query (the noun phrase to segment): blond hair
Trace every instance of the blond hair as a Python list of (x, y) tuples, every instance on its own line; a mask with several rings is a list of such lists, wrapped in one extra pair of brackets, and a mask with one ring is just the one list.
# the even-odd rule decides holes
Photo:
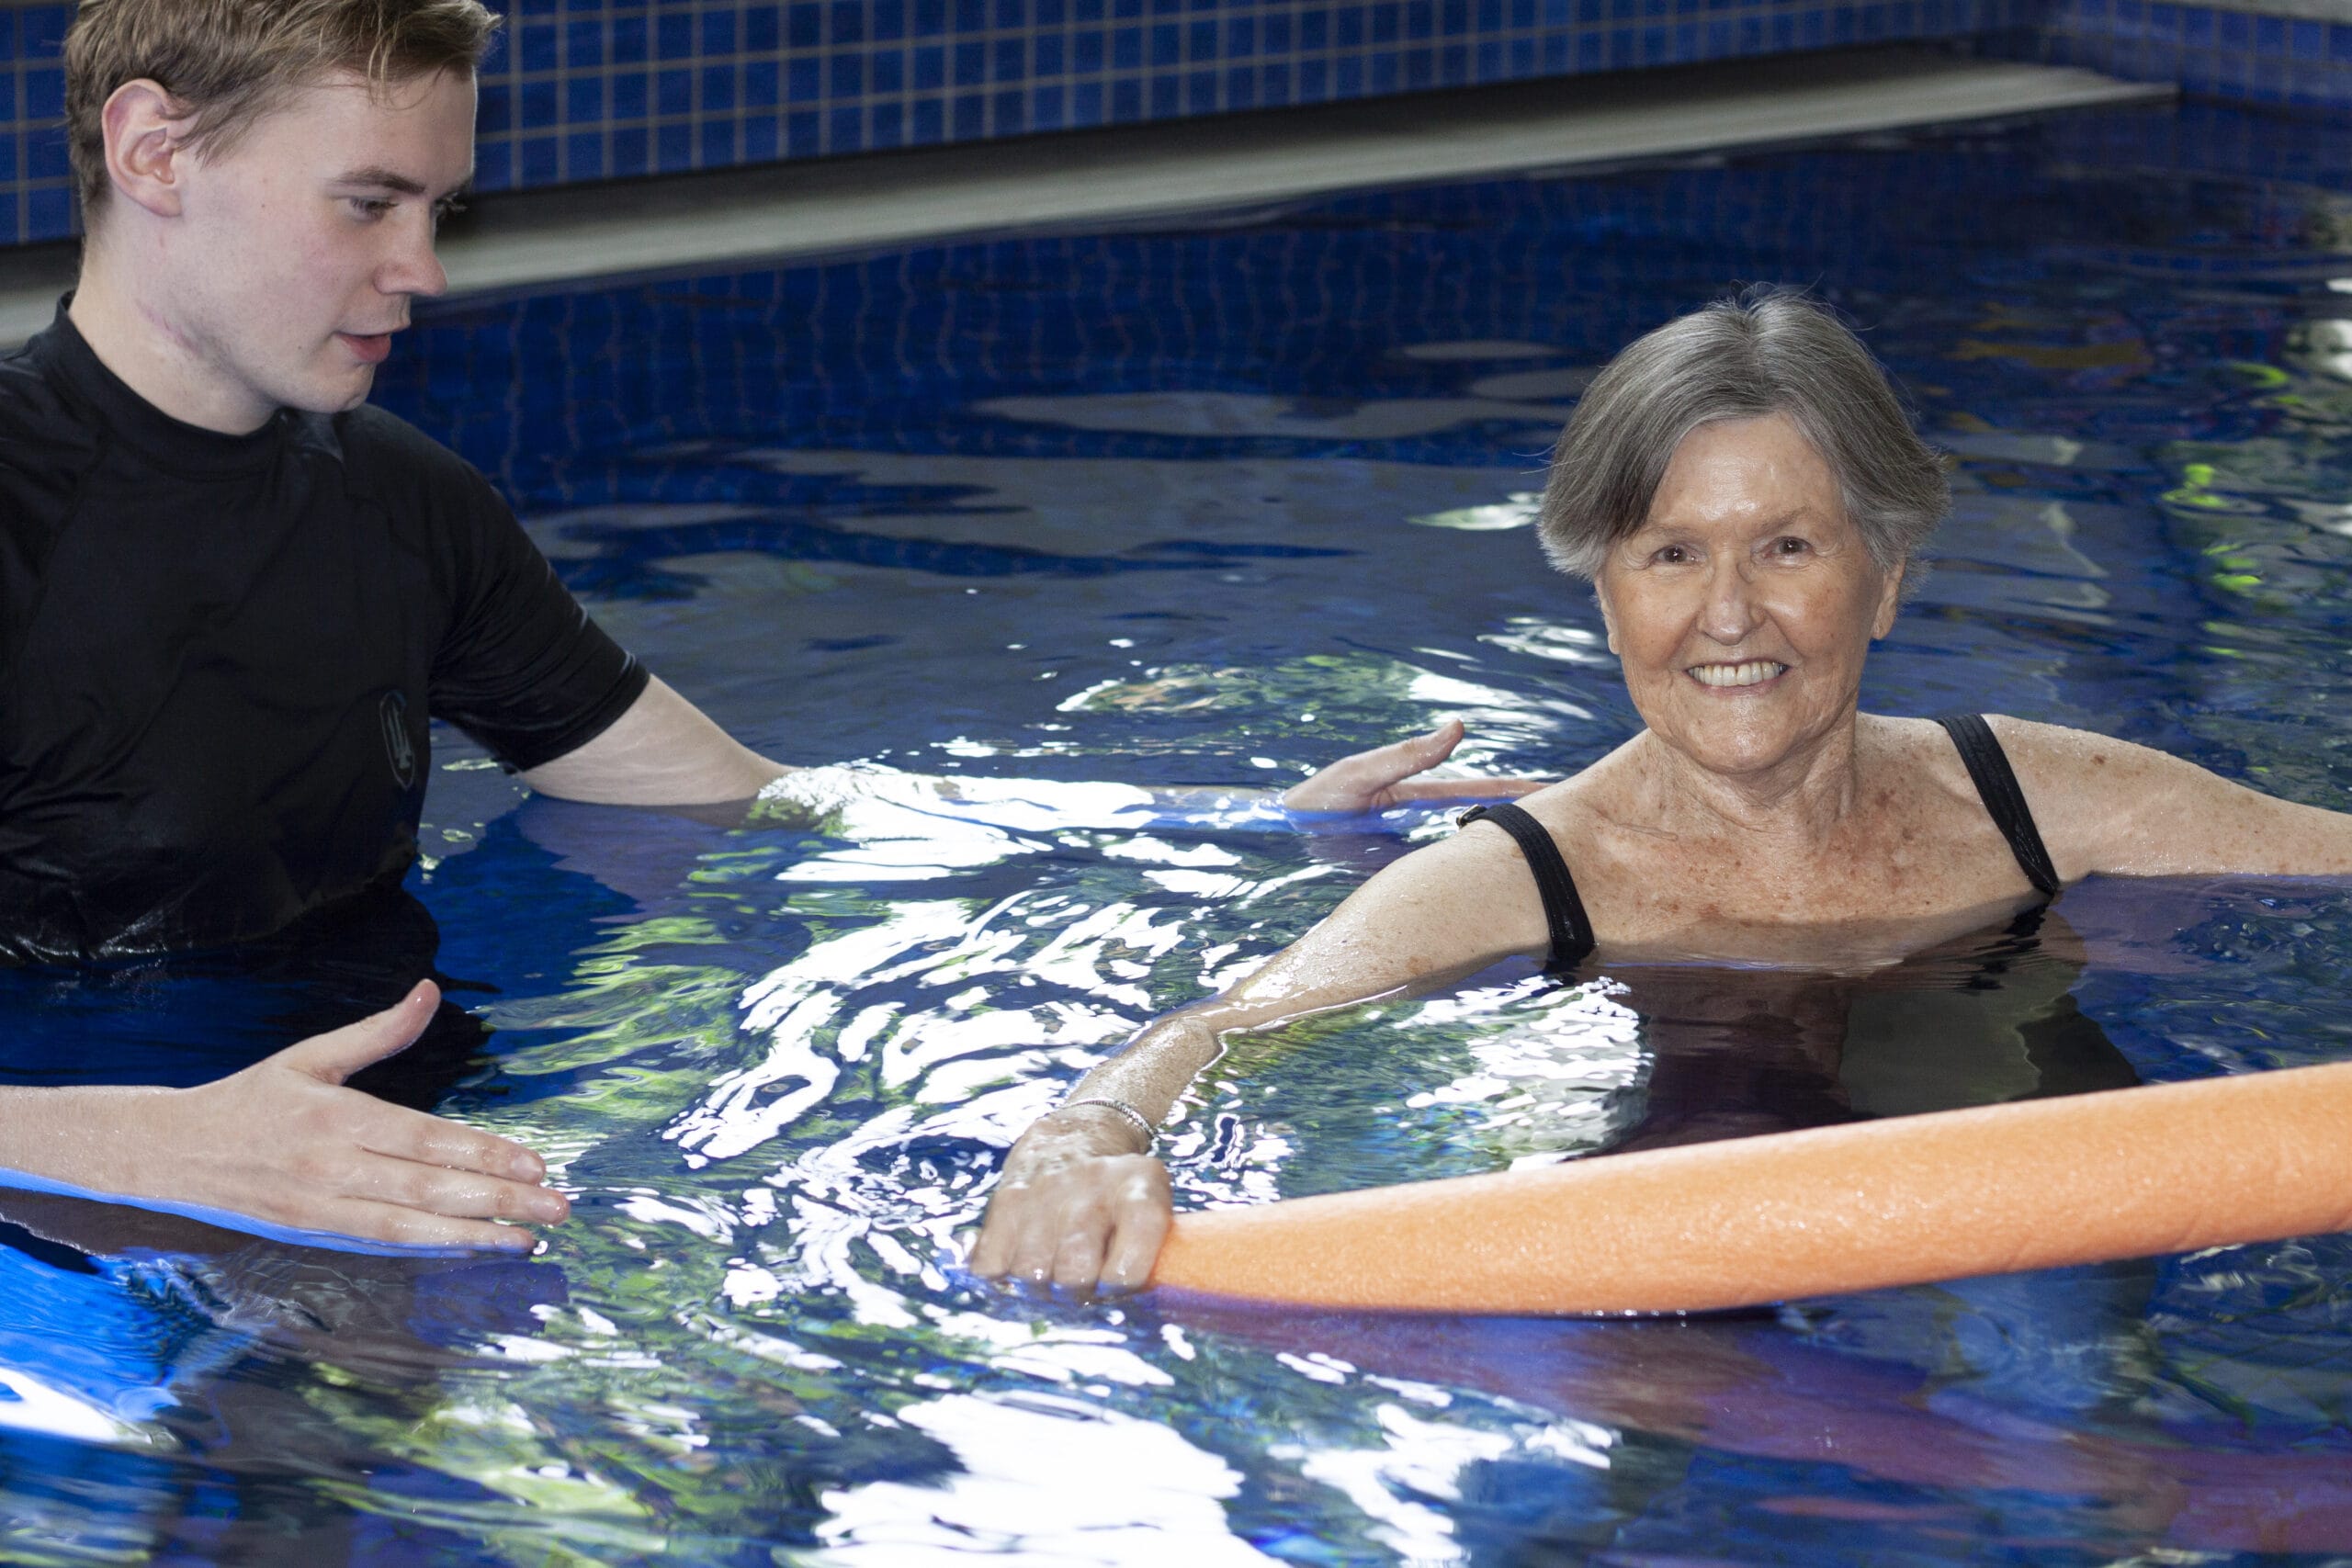
[(376, 89), (450, 71), (471, 73), (501, 23), (479, 0), (82, 0), (64, 43), (66, 118), (71, 162), (86, 226), (101, 209), (109, 190), (102, 116), (107, 100), (128, 81), (153, 80), (171, 96), (187, 120), (186, 142), (217, 157), (294, 93), (342, 73), (356, 73)]

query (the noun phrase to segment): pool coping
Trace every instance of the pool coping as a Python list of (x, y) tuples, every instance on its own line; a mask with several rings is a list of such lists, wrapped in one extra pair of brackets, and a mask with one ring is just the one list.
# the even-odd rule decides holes
[[(1990, 60), (1899, 47), (1554, 80), (794, 164), (596, 186), (498, 194), (452, 228), (440, 247), (454, 299), (597, 288), (629, 279), (878, 250), (996, 232), (1114, 225), (1291, 201), (1351, 189), (1605, 165), (1962, 122), (2172, 100), (2173, 85), (2127, 82), (2082, 69)], [(14, 345), (46, 325), (75, 267), (73, 243), (22, 249), (0, 266), (0, 344)]]

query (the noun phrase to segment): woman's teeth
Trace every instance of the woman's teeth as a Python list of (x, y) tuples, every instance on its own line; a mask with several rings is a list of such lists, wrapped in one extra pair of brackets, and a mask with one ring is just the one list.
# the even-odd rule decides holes
[(1753, 660), (1736, 664), (1705, 664), (1690, 667), (1689, 672), (1703, 684), (1719, 688), (1741, 687), (1761, 683), (1776, 677), (1788, 668), (1778, 661)]

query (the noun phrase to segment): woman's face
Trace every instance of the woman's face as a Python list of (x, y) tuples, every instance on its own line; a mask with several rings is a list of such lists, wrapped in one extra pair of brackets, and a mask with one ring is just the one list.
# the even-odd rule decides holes
[(1610, 550), (1596, 581), (1612, 650), (1620, 656), (1631, 695), (1645, 724), (1659, 738), (1710, 771), (1736, 775), (1770, 770), (1846, 722), (1855, 710), (1867, 644), (1892, 627), (1902, 572), (1882, 572), (1845, 510), (1834, 474), (1791, 420), (1774, 416), (1707, 424), (1687, 437), (1674, 454), (1643, 526)]

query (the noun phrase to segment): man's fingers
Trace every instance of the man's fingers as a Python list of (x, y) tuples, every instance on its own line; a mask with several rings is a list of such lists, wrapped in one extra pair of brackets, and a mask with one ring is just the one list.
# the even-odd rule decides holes
[(560, 1223), (569, 1215), (570, 1204), (563, 1195), (547, 1189), (465, 1171), (449, 1170), (406, 1160), (370, 1158), (358, 1175), (356, 1195), (444, 1217), (507, 1220), (544, 1224)]
[(271, 1060), (326, 1083), (339, 1084), (360, 1069), (400, 1052), (415, 1040), (432, 1018), (441, 997), (432, 981), (423, 981), (394, 1007), (332, 1032), (307, 1039), (277, 1054)]
[(511, 1140), (427, 1113), (370, 1100), (371, 1122), (358, 1136), (362, 1147), (380, 1156), (535, 1184), (545, 1179), (545, 1163), (536, 1153)]
[(1393, 786), (1387, 793), (1393, 801), (1427, 800), (1460, 801), (1515, 799), (1547, 788), (1552, 781), (1532, 778), (1460, 778), (1406, 782)]
[(1305, 811), (1359, 811), (1376, 809), (1396, 798), (1398, 783), (1447, 759), (1460, 743), (1464, 732), (1460, 720), (1449, 717), (1430, 732), (1342, 759), (1283, 795), (1281, 803), (1290, 809)]
[(396, 1246), (474, 1248), (526, 1253), (537, 1245), (537, 1236), (527, 1230), (471, 1219), (436, 1215), (400, 1205), (356, 1198), (342, 1200), (330, 1206), (318, 1227), (346, 1235)]
[(1449, 717), (1430, 731), (1381, 747), (1343, 761), (1329, 771), (1371, 792), (1442, 763), (1457, 748), (1465, 733), (1460, 720)]
[(1464, 737), (1465, 728), (1459, 717), (1447, 717), (1430, 732), (1400, 743), (1399, 747), (1412, 764), (1400, 777), (1435, 766), (1451, 756)]

